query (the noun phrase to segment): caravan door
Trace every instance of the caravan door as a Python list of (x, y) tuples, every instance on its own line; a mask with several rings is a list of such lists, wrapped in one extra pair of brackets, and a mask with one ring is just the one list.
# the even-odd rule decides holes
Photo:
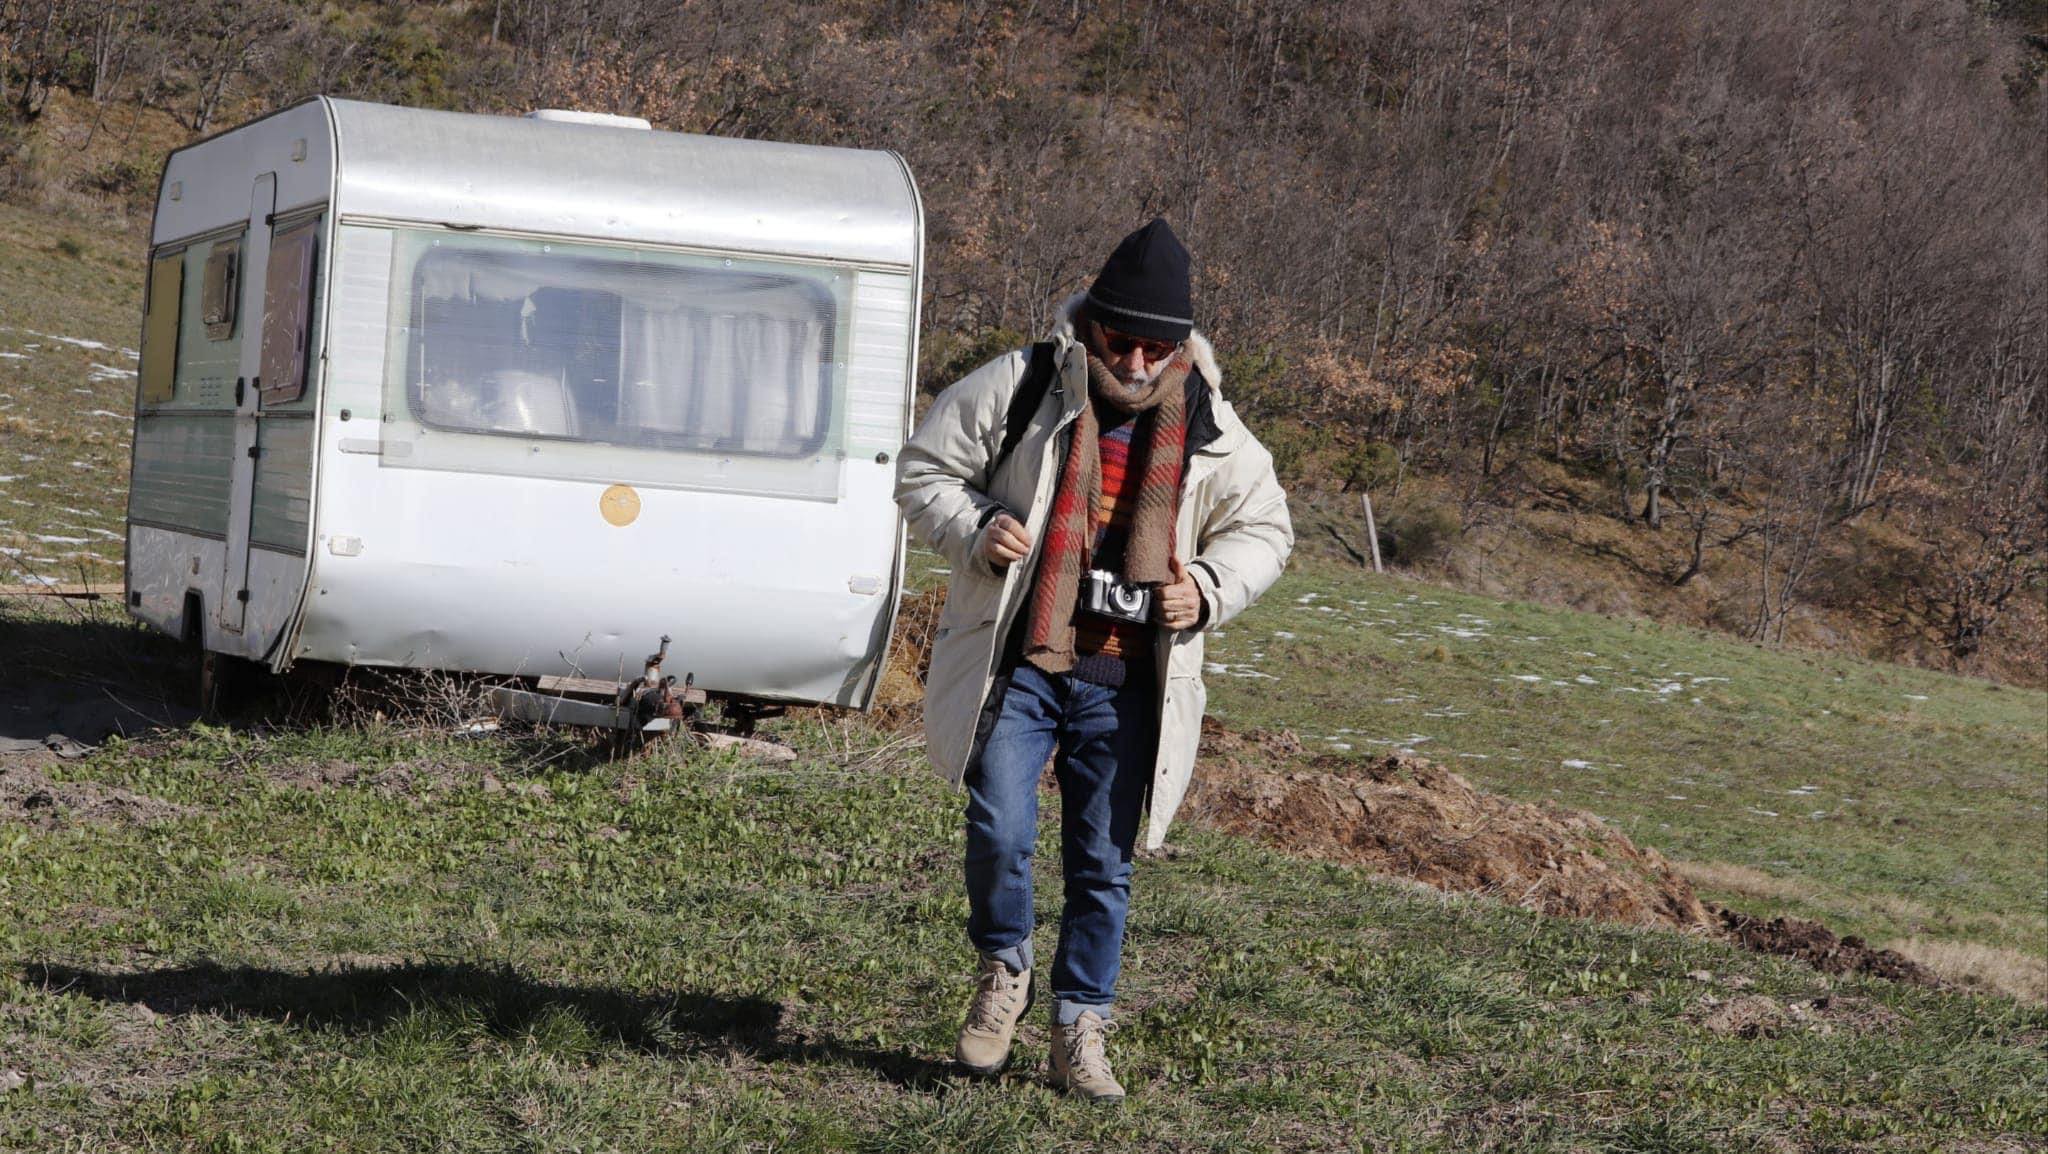
[[(246, 320), (235, 392), (234, 432), (226, 548), (218, 621), (223, 631), (239, 636), (244, 630), (250, 592), (248, 579), (250, 530), (256, 482), (257, 422), (264, 333), (262, 323), (249, 324), (247, 318), (261, 318), (271, 238), (271, 218), (275, 211), (277, 178), (274, 172), (256, 177), (251, 198), (238, 315)], [(230, 642), (222, 648), (239, 653), (248, 647)]]

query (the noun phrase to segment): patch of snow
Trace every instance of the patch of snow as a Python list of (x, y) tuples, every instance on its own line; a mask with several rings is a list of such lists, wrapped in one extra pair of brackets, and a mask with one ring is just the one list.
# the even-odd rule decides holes
[(87, 339), (24, 330), (36, 335), (87, 350), (110, 350), (111, 346), (101, 342)]
[(1927, 695), (1909, 693), (1902, 695), (1907, 699), (1917, 701), (1925, 701), (1930, 699)]
[(1288, 640), (1292, 640), (1296, 639), (1296, 633), (1285, 631), (1275, 631), (1272, 635), (1276, 638)]
[(9, 351), (0, 351), (0, 359), (21, 360), (29, 359), (26, 354)]
[(1527, 674), (1523, 675), (1513, 675), (1514, 680), (1531, 683), (1539, 683), (1545, 680), (1544, 676), (1532, 674)]
[(55, 535), (34, 535), (32, 539), (40, 543), (49, 544), (87, 544), (89, 539)]
[(92, 410), (87, 414), (91, 416), (98, 416), (124, 420), (128, 418), (129, 414), (122, 413), (104, 410)]
[(1587, 769), (1594, 768), (1593, 763), (1580, 759), (1567, 759), (1562, 761), (1562, 766), (1566, 768), (1583, 769)]

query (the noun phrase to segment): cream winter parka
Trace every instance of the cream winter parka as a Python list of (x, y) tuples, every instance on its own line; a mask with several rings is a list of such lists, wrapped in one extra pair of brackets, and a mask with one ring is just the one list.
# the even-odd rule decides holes
[[(1055, 486), (1064, 432), (1086, 402), (1086, 360), (1073, 326), (1080, 296), (1068, 301), (1051, 336), (1058, 368), (1052, 385), (1010, 456), (987, 475), (1004, 439), (1007, 409), (1025, 374), (1029, 349), (1000, 356), (949, 387), (938, 397), (899, 457), (895, 497), (914, 533), (937, 549), (953, 567), (947, 600), (939, 620), (926, 687), (924, 718), (929, 759), (946, 781), (959, 786), (993, 718), (991, 695), (1001, 643), (1026, 600)], [(1180, 554), (1204, 599), (1203, 630), (1227, 624), (1277, 579), (1292, 548), (1293, 534), (1286, 501), (1268, 453), (1219, 395), (1220, 374), (1209, 342), (1196, 331), (1186, 343), (1208, 391), (1205, 419), (1193, 408), (1176, 535)], [(1191, 783), (1205, 701), (1202, 632), (1169, 630), (1157, 627), (1161, 717), (1145, 845), (1159, 847)], [(996, 570), (977, 547), (983, 526), (1000, 507), (1025, 524), (1034, 547), (1023, 561)]]

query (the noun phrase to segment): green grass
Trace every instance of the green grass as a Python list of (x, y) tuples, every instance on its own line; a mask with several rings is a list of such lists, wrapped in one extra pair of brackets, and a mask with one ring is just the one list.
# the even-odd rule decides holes
[(0, 230), (8, 239), (0, 261), (0, 585), (30, 582), (118, 584), (120, 577), (142, 284), (143, 237), (107, 230), (105, 223), (0, 204)]
[(1366, 754), (1406, 747), (1450, 766), (1487, 788), (1525, 800), (1552, 800), (1602, 815), (1634, 838), (1681, 860), (1736, 865), (1768, 876), (1742, 888), (1706, 892), (1748, 910), (1798, 913), (1879, 942), (1908, 937), (1974, 942), (2048, 958), (2048, 694), (1920, 670), (1746, 645), (1718, 635), (1492, 599), (1312, 561), (1295, 567), (1260, 603), (1210, 642), (1210, 709), (1233, 726), (1290, 727), (1309, 745)]
[[(942, 1065), (970, 985), (958, 877), (958, 800), (865, 722), (793, 718), (781, 726), (803, 758), (778, 768), (677, 749), (611, 764), (550, 740), (465, 742), (370, 728), (252, 733), (200, 728), (51, 770), (176, 802), (185, 813), (147, 826), (0, 827), (0, 1052), (30, 1083), (0, 1096), (0, 1148), (31, 1150), (1033, 1150), (1066, 1140), (1099, 1149), (1696, 1150), (1887, 1148), (1937, 1150), (2048, 1135), (2048, 1011), (1985, 997), (1834, 978), (1695, 938), (1601, 926), (1429, 893), (1188, 829), (1177, 852), (1141, 863), (1114, 1054), (1133, 1100), (1110, 1114), (1065, 1102), (1043, 1085), (1044, 1013), (1034, 1012), (1015, 1071), (994, 1085), (957, 1080)], [(1729, 997), (1742, 979), (1780, 1001), (1844, 995), (1873, 1021), (1743, 1040), (1699, 1026), (1703, 995)], [(1057, 886), (1048, 830), (1039, 916), (1052, 920)]]

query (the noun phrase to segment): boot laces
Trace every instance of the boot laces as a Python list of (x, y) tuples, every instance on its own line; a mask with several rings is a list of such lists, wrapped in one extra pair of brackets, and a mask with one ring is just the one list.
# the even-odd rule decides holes
[(1113, 1077), (1105, 1048), (1106, 1037), (1117, 1030), (1119, 1023), (1091, 1014), (1084, 1014), (1069, 1027), (1069, 1065), (1075, 1073), (1090, 1079), (1108, 1079)]
[(1005, 1005), (1016, 985), (1019, 976), (1013, 974), (1001, 962), (993, 962), (978, 975), (976, 994), (971, 1004), (969, 1018), (971, 1027), (979, 1030), (992, 1031), (1000, 1029), (1005, 1012)]

